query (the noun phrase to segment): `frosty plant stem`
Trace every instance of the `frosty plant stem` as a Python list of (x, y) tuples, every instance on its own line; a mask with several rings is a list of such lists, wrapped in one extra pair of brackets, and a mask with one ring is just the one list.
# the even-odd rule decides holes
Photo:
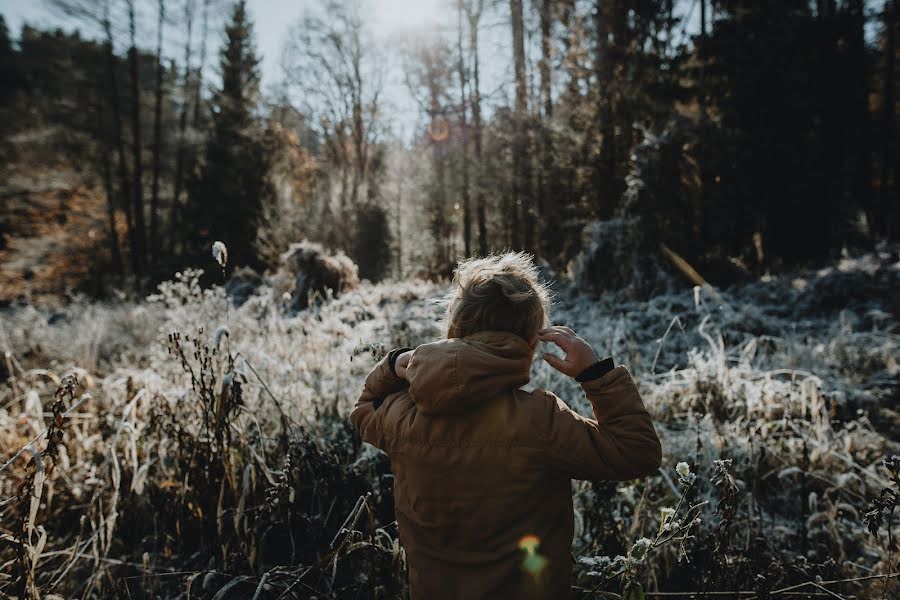
[(680, 543), (680, 556), (687, 556), (684, 546), (684, 541), (690, 538), (689, 529), (700, 522), (699, 514), (706, 501), (690, 505), (687, 509), (683, 519), (676, 518), (685, 502), (686, 498), (696, 479), (696, 474), (692, 473), (686, 462), (679, 462), (675, 470), (683, 487), (678, 501), (674, 509), (664, 508), (658, 533), (654, 539), (642, 538), (636, 540), (626, 556), (619, 555), (612, 559), (605, 557), (583, 557), (578, 561), (589, 566), (600, 567), (600, 571), (592, 571), (588, 574), (602, 577), (598, 584), (586, 593), (583, 598), (593, 597), (606, 583), (619, 576), (624, 578), (624, 597), (642, 597), (644, 593), (641, 585), (634, 579), (638, 565), (644, 562), (651, 551), (677, 539)]
[(63, 428), (67, 420), (66, 413), (65, 399), (68, 398), (70, 406), (74, 405), (74, 395), (78, 380), (76, 375), (70, 373), (64, 377), (54, 395), (54, 400), (51, 407), (52, 415), (50, 424), (46, 431), (46, 445), (42, 454), (33, 442), (27, 446), (32, 455), (26, 477), (18, 489), (17, 504), (18, 519), (14, 537), (17, 548), (15, 565), (13, 569), (13, 587), (17, 598), (40, 598), (39, 593), (35, 586), (35, 570), (47, 540), (45, 531), (41, 530), (36, 545), (33, 539), (36, 529), (36, 521), (41, 502), (44, 483), (58, 461), (59, 447), (63, 440)]
[[(225, 316), (226, 326), (229, 322), (229, 309), (228, 294), (226, 288), (226, 271), (228, 259), (228, 253), (226, 245), (220, 241), (215, 241), (212, 247), (212, 255), (214, 259), (220, 265), (222, 273), (223, 298), (224, 300)], [(228, 340), (229, 350), (230, 352), (230, 340)]]

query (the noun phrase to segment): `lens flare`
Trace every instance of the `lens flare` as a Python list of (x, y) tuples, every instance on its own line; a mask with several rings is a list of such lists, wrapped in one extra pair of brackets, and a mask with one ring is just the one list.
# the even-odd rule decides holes
[(537, 578), (546, 567), (548, 562), (546, 558), (539, 554), (537, 551), (540, 545), (540, 538), (534, 534), (529, 534), (522, 537), (518, 543), (518, 548), (526, 553), (522, 563), (522, 569)]
[(529, 534), (524, 536), (519, 540), (518, 545), (519, 549), (523, 550), (529, 553), (535, 553), (540, 544), (540, 540), (538, 536), (531, 534)]

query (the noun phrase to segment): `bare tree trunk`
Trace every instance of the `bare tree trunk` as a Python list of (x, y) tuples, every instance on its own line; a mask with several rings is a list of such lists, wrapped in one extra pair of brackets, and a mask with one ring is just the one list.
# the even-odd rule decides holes
[[(516, 89), (515, 112), (517, 123), (513, 148), (514, 176), (510, 212), (513, 246), (532, 251), (534, 246), (534, 226), (535, 218), (531, 190), (531, 172), (528, 127), (528, 102), (525, 65), (524, 30), (522, 0), (510, 0)], [(524, 226), (524, 237), (521, 230)]]
[(600, 218), (608, 218), (612, 214), (616, 199), (616, 146), (614, 121), (615, 109), (615, 85), (613, 79), (614, 69), (612, 53), (614, 41), (610, 41), (610, 34), (614, 32), (614, 25), (620, 8), (618, 0), (611, 2), (604, 2), (597, 0), (595, 4), (595, 14), (597, 34), (597, 44), (595, 62), (595, 68), (599, 91), (599, 103), (597, 107), (602, 135), (600, 154), (601, 167), (597, 169), (596, 186), (599, 194), (597, 208)]
[(553, 0), (541, 0), (539, 16), (541, 35), (541, 58), (539, 64), (540, 88), (541, 103), (543, 111), (543, 117), (549, 120), (552, 116), (553, 110), (551, 92), (551, 83), (552, 39), (551, 35), (552, 21), (552, 10)]
[[(435, 253), (433, 257), (436, 272), (445, 273), (450, 265), (449, 238), (452, 230), (449, 226), (446, 214), (447, 201), (446, 180), (446, 151), (443, 146), (444, 138), (437, 139), (432, 138), (430, 142), (432, 150), (432, 158), (435, 184), (432, 195), (432, 204), (431, 227)], [(428, 91), (430, 104), (427, 112), (430, 123), (436, 123), (443, 115), (443, 108), (441, 103), (442, 83), (441, 76), (435, 64), (430, 59), (426, 59), (425, 81)]]
[(897, 23), (898, 0), (886, 0), (884, 8), (885, 36), (885, 56), (882, 125), (882, 159), (880, 179), (880, 199), (882, 218), (885, 222), (883, 233), (890, 240), (896, 235), (894, 228), (898, 225), (896, 194), (891, 192), (896, 185), (896, 174), (892, 149), (894, 138), (896, 101), (895, 90), (896, 33)]
[(339, 218), (343, 219), (347, 211), (348, 199), (348, 191), (350, 187), (348, 183), (350, 176), (349, 177), (350, 168), (349, 164), (341, 164), (341, 190), (339, 198), (339, 208), (341, 217)]
[[(583, 37), (573, 2), (565, 2), (561, 7), (559, 15), (562, 27), (567, 33), (562, 36), (563, 46), (563, 64), (566, 70), (566, 88), (563, 94), (569, 98), (578, 98), (581, 94), (581, 82), (584, 76), (578, 67)], [(564, 148), (562, 150), (573, 157), (569, 159), (563, 158), (564, 169), (561, 174), (565, 181), (559, 185), (566, 197), (560, 199), (560, 208), (565, 211), (560, 218), (579, 216), (582, 212), (583, 197), (579, 190), (582, 185), (579, 181), (575, 157), (582, 154), (578, 149)], [(565, 231), (566, 235), (554, 236), (559, 242), (559, 257), (565, 261), (571, 254), (570, 250), (575, 247), (577, 238), (571, 231)], [(577, 111), (568, 111), (565, 126), (574, 131), (585, 129), (579, 120)], [(584, 144), (578, 145), (583, 148)]]
[(156, 58), (157, 63), (154, 113), (152, 185), (150, 212), (150, 253), (151, 261), (156, 261), (159, 256), (160, 248), (158, 228), (158, 210), (162, 136), (162, 128), (163, 70), (161, 53), (162, 49), (163, 30), (165, 15), (165, 0), (159, 0), (158, 7), (157, 51)]
[(552, 0), (541, 0), (539, 15), (541, 35), (541, 58), (539, 63), (540, 85), (540, 98), (543, 111), (543, 122), (541, 130), (541, 166), (537, 199), (537, 212), (538, 216), (536, 228), (537, 238), (534, 250), (537, 257), (542, 255), (544, 239), (543, 233), (547, 219), (555, 223), (558, 212), (558, 190), (553, 173), (553, 142), (551, 134), (551, 122), (553, 110), (551, 91), (551, 62), (552, 40), (551, 36), (552, 18)]
[[(200, 51), (199, 64), (197, 68), (196, 82), (194, 100), (194, 108), (193, 123), (197, 127), (201, 122), (203, 74), (205, 67), (207, 52), (207, 43), (209, 30), (208, 23), (210, 0), (203, 0), (202, 24), (200, 44)], [(195, 0), (186, 0), (191, 3)]]
[(100, 110), (98, 114), (98, 126), (104, 137), (102, 163), (104, 185), (107, 198), (107, 204), (108, 234), (112, 265), (114, 273), (122, 275), (124, 269), (119, 243), (115, 214), (115, 200), (116, 194), (112, 171), (111, 156), (115, 149), (109, 138), (110, 134), (104, 122), (104, 111)]
[(403, 228), (403, 182), (401, 178), (398, 184), (396, 215), (396, 249), (397, 279), (403, 279), (403, 266), (402, 262), (403, 244), (404, 233)]
[(483, 131), (481, 115), (481, 104), (479, 70), (478, 41), (479, 25), (484, 6), (484, 0), (473, 0), (471, 4), (467, 1), (465, 9), (469, 23), (470, 38), (469, 43), (470, 57), (472, 61), (472, 84), (470, 89), (473, 126), (474, 155), (476, 168), (476, 217), (478, 226), (479, 242), (479, 254), (484, 257), (488, 252), (484, 183), (483, 154)]
[[(866, 18), (865, 13), (865, 0), (849, 0), (846, 6), (849, 10), (853, 25), (853, 32), (848, 44), (852, 59), (856, 65), (852, 79), (844, 82), (853, 89), (853, 114), (846, 116), (861, 124), (869, 124), (872, 118), (868, 103), (867, 51), (865, 39)], [(850, 142), (849, 165), (849, 182), (851, 196), (863, 206), (871, 206), (873, 201), (871, 160), (876, 151), (873, 141), (862, 126), (853, 129), (848, 137)], [(830, 218), (833, 240), (837, 241), (841, 240), (843, 227), (838, 216), (841, 207), (835, 206)]]
[(700, 0), (700, 53), (701, 57), (705, 56), (705, 52), (707, 29), (707, 13), (706, 0)]
[(133, 275), (138, 273), (139, 267), (135, 264), (137, 259), (135, 229), (131, 206), (130, 191), (131, 187), (126, 160), (126, 151), (122, 128), (122, 121), (118, 81), (114, 51), (112, 28), (109, 12), (109, 2), (104, 5), (103, 26), (106, 38), (107, 53), (107, 72), (109, 84), (109, 98), (112, 115), (112, 132), (117, 155), (117, 168), (118, 172), (120, 201), (125, 210), (127, 234), (129, 245), (129, 253)]
[(190, 105), (189, 99), (191, 75), (192, 36), (194, 12), (194, 0), (186, 0), (184, 17), (187, 30), (186, 40), (184, 50), (184, 76), (182, 84), (182, 101), (179, 118), (173, 197), (170, 209), (170, 235), (169, 244), (171, 253), (175, 254), (177, 251), (181, 196), (184, 183), (186, 155), (186, 134), (188, 113)]
[(704, 87), (705, 75), (707, 37), (707, 4), (706, 0), (700, 0), (700, 42), (699, 47), (700, 69), (701, 107), (704, 103), (705, 99), (705, 89)]
[(145, 250), (146, 246), (143, 202), (142, 169), (141, 124), (140, 110), (141, 104), (139, 62), (136, 44), (136, 25), (135, 4), (134, 0), (129, 0), (128, 5), (129, 19), (130, 47), (128, 52), (132, 97), (132, 108), (131, 119), (132, 125), (133, 183), (133, 204), (135, 239), (135, 252), (137, 256), (133, 262), (137, 268), (135, 286), (140, 292), (140, 278), (143, 274), (143, 269), (145, 262)]
[(352, 100), (352, 134), (354, 153), (354, 167), (351, 201), (351, 207), (357, 208), (359, 188), (366, 177), (368, 164), (367, 155), (367, 134), (363, 117), (363, 89), (361, 44), (359, 27), (354, 27), (353, 32), (354, 38), (350, 42), (353, 48), (351, 56), (352, 64), (353, 89)]
[(458, 35), (457, 40), (458, 62), (458, 73), (460, 85), (462, 165), (463, 230), (465, 258), (471, 256), (472, 247), (471, 243), (472, 231), (471, 208), (469, 173), (469, 155), (467, 109), (466, 77), (463, 47), (463, 15), (462, 0), (460, 0), (458, 6)]
[(450, 234), (445, 211), (446, 207), (446, 176), (445, 161), (442, 153), (442, 149), (438, 143), (432, 142), (436, 185), (436, 192), (433, 199), (432, 232), (436, 247), (435, 266), (438, 273), (446, 273), (450, 265), (449, 239)]

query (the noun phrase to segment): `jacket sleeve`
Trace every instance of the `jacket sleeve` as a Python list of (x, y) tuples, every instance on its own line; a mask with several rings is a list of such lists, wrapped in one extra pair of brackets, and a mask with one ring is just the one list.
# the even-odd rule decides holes
[(401, 391), (407, 387), (408, 383), (396, 375), (392, 368), (392, 361), (398, 353), (392, 352), (381, 360), (366, 377), (363, 389), (356, 405), (350, 415), (350, 420), (359, 432), (363, 440), (381, 449), (385, 446), (382, 424), (378, 409), (386, 397), (394, 393)]
[(571, 410), (563, 401), (549, 392), (548, 414), (543, 420), (550, 467), (576, 479), (621, 481), (653, 474), (661, 465), (661, 445), (650, 416), (628, 371), (624, 366), (619, 366), (598, 379), (584, 382), (582, 386), (593, 408), (595, 419), (585, 418)]

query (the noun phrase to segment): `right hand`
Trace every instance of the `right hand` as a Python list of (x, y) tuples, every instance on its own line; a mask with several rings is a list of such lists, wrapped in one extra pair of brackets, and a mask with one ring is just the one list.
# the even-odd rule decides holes
[(553, 354), (543, 353), (544, 360), (557, 370), (564, 374), (574, 378), (600, 359), (589, 344), (575, 333), (571, 328), (564, 326), (552, 326), (538, 331), (538, 336), (541, 341), (556, 343), (565, 353), (565, 358), (561, 358)]
[(406, 380), (407, 378), (407, 371), (413, 351), (409, 350), (398, 355), (394, 364), (394, 371), (399, 378)]

